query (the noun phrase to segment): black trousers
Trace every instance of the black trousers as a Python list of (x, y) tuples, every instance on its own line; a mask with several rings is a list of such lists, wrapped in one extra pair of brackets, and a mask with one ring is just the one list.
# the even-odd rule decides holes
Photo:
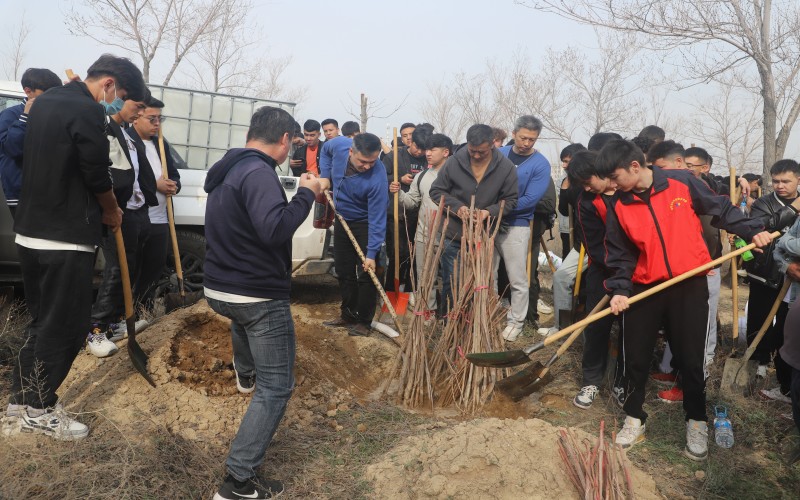
[[(776, 376), (783, 394), (789, 394), (791, 382), (791, 368), (783, 360), (778, 352), (783, 343), (785, 321), (788, 313), (788, 303), (782, 302), (777, 311), (774, 323), (769, 326), (764, 336), (754, 352), (752, 359), (757, 361), (761, 364), (768, 364), (774, 353)], [(770, 287), (751, 279), (747, 319), (747, 342), (748, 346), (752, 343), (779, 294), (779, 290)]]
[[(341, 317), (348, 321), (363, 323), (368, 326), (371, 324), (375, 311), (377, 302), (377, 291), (368, 273), (363, 270), (362, 262), (340, 222), (337, 218), (334, 228), (334, 263), (339, 282), (342, 300), (341, 309)], [(369, 227), (367, 222), (347, 222), (362, 251), (366, 254)]]
[(147, 308), (152, 308), (155, 291), (155, 286), (162, 275), (164, 271), (169, 251), (170, 239), (169, 224), (151, 224), (149, 236), (142, 247), (138, 275), (133, 292), (135, 302)]
[(76, 356), (82, 348), (89, 327), (92, 302), (92, 275), (95, 256), (93, 252), (46, 250), (36, 250), (17, 245), (22, 272), (27, 306), (32, 319), (27, 331), (27, 339), (19, 354), (17, 365), (13, 373), (10, 403), (27, 405), (39, 409), (51, 407), (57, 402), (56, 392), (66, 377)]
[[(98, 291), (97, 297), (91, 311), (91, 324), (96, 324), (104, 331), (109, 323), (115, 322), (123, 316), (124, 306), (120, 266), (115, 237), (112, 233), (103, 238), (102, 247), (105, 264), (102, 283)], [(132, 286), (137, 283), (143, 255), (143, 248), (150, 234), (151, 227), (147, 206), (137, 209), (124, 212), (121, 229), (124, 242), (128, 267)]]
[[(617, 320), (617, 316), (609, 315), (589, 325), (583, 332), (583, 340), (584, 344), (582, 361), (583, 379), (583, 386), (593, 385), (598, 386), (602, 385), (607, 367), (610, 335), (613, 324)], [(602, 268), (596, 265), (590, 265), (587, 270), (586, 277), (586, 311), (591, 311), (602, 299), (606, 294), (602, 283), (606, 276)], [(624, 369), (623, 365), (622, 346), (620, 345), (617, 358), (617, 368), (615, 374), (615, 386), (620, 384), (620, 379)], [(619, 340), (623, 338), (621, 330)]]
[[(624, 376), (630, 390), (623, 409), (627, 415), (646, 421), (647, 414), (643, 409), (647, 379), (659, 328), (664, 325), (671, 334), (670, 345), (673, 350), (675, 367), (682, 375), (684, 396), (683, 405), (687, 420), (707, 421), (705, 385), (705, 352), (708, 316), (708, 288), (706, 276), (702, 275), (690, 278), (667, 289), (632, 305), (623, 316), (623, 340)], [(633, 293), (638, 294), (656, 285), (634, 285)]]
[(566, 232), (560, 232), (562, 247), (562, 259), (565, 259), (571, 250), (572, 248), (570, 244), (570, 233)]

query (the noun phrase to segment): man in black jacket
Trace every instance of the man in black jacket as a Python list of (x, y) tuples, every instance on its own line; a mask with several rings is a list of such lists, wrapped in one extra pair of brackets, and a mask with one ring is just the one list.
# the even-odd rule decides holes
[[(800, 204), (798, 189), (800, 182), (800, 166), (796, 161), (786, 159), (776, 162), (770, 169), (773, 193), (760, 197), (752, 204), (750, 216), (761, 221), (769, 232), (777, 231), (786, 232), (796, 220)], [(755, 258), (744, 265), (750, 280), (750, 291), (747, 315), (747, 343), (751, 344), (778, 296), (784, 277), (773, 257), (773, 252), (776, 239), (762, 253), (754, 253)], [(779, 387), (768, 390), (763, 388), (760, 392), (762, 397), (788, 403), (791, 380), (791, 369), (783, 360), (778, 351), (783, 343), (784, 324), (788, 311), (788, 304), (784, 301), (780, 305), (775, 318), (753, 354), (753, 359), (759, 362), (757, 377), (765, 378), (767, 365), (775, 352), (775, 366)]]
[(109, 169), (109, 144), (105, 132), (105, 114), (116, 114), (121, 107), (123, 98), (141, 100), (145, 90), (141, 72), (127, 59), (104, 55), (88, 69), (86, 83), (74, 81), (62, 87), (52, 89), (38, 98), (35, 106), (31, 108), (25, 142), (22, 193), (14, 227), (25, 289), (28, 310), (32, 319), (13, 374), (12, 391), (6, 416), (16, 420), (23, 431), (41, 433), (59, 439), (79, 439), (88, 435), (88, 427), (70, 418), (57, 402), (56, 391), (63, 381), (82, 346), (90, 321), (92, 297), (92, 276), (95, 246), (101, 244), (102, 224), (117, 231), (123, 218), (113, 192)]
[[(126, 128), (143, 113), (151, 95), (146, 91), (145, 96), (138, 100), (128, 99), (119, 113), (114, 114), (108, 122), (108, 132), (110, 144), (111, 174), (115, 181), (114, 191), (118, 204), (124, 213), (121, 228), (130, 278), (132, 286), (136, 284), (141, 265), (143, 248), (150, 235), (149, 207), (158, 205), (155, 177), (147, 159), (143, 143), (134, 141), (131, 128)], [(118, 351), (114, 341), (122, 339), (126, 333), (120, 330), (124, 308), (120, 266), (115, 236), (110, 234), (103, 238), (102, 249), (105, 262), (102, 282), (92, 309), (92, 322), (87, 339), (87, 350), (97, 357), (106, 357)]]

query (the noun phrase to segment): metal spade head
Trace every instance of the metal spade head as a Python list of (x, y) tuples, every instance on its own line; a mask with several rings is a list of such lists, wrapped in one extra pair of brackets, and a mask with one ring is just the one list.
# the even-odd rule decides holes
[(156, 384), (150, 376), (147, 369), (148, 357), (136, 340), (135, 325), (135, 318), (132, 316), (126, 319), (126, 323), (128, 330), (128, 341), (127, 348), (129, 356), (135, 368), (147, 381), (152, 387), (156, 387)]
[(509, 351), (481, 353), (470, 353), (466, 355), (467, 359), (476, 366), (502, 368), (517, 366), (530, 361), (528, 355), (522, 350), (517, 349)]
[(527, 379), (527, 384), (521, 378), (519, 384), (511, 384), (504, 388), (499, 389), (502, 393), (508, 396), (516, 402), (531, 394), (540, 390), (547, 384), (552, 381), (553, 377), (548, 368), (538, 362), (525, 370), (530, 370)]
[(523, 387), (528, 385), (537, 379), (544, 368), (544, 366), (538, 361), (530, 363), (527, 367), (511, 375), (496, 382), (495, 387), (502, 392), (506, 392), (516, 387)]

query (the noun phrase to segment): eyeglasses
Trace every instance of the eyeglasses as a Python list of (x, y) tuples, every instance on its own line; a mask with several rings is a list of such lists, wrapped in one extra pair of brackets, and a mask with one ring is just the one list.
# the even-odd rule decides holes
[(693, 168), (700, 168), (708, 165), (707, 163), (703, 164), (694, 164), (686, 162), (685, 164), (688, 168), (692, 169)]
[(150, 124), (154, 125), (158, 123), (162, 123), (167, 120), (167, 117), (161, 116), (146, 116), (148, 117), (144, 117), (150, 122)]

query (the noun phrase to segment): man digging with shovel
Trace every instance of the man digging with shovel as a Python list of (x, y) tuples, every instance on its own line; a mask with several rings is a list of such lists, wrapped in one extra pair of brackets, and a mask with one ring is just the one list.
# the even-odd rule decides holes
[(659, 327), (664, 322), (672, 333), (672, 346), (679, 370), (683, 375), (687, 436), (685, 455), (694, 461), (707, 458), (708, 436), (705, 390), (705, 344), (708, 316), (708, 287), (705, 275), (694, 276), (672, 286), (657, 297), (651, 297), (629, 306), (628, 297), (711, 261), (702, 233), (700, 214), (714, 215), (716, 226), (751, 240), (758, 247), (768, 246), (770, 238), (760, 222), (748, 219), (724, 197), (717, 195), (688, 171), (665, 171), (657, 167), (647, 169), (643, 152), (630, 141), (613, 140), (600, 151), (596, 166), (599, 175), (611, 180), (618, 190), (611, 202), (607, 215), (606, 264), (612, 276), (603, 282), (611, 298), (610, 307), (614, 314), (624, 313), (623, 345), (625, 356), (625, 377), (631, 389), (623, 407), (627, 416), (623, 427), (617, 436), (616, 443), (626, 449), (643, 440), (647, 415), (643, 408), (648, 371)]

